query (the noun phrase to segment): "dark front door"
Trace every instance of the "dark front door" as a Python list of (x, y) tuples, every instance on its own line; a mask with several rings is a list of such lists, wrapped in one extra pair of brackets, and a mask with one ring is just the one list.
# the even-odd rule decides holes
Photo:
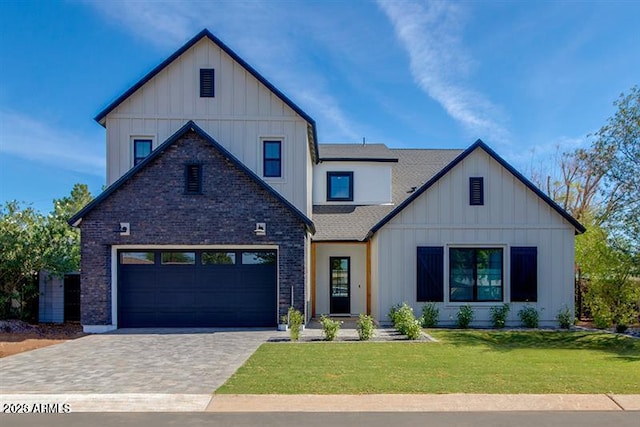
[(330, 310), (331, 314), (350, 314), (350, 257), (330, 257)]

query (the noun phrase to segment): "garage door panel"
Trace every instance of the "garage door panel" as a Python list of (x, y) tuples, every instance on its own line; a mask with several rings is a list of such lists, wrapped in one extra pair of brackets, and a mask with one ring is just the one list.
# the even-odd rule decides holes
[[(168, 254), (158, 250), (126, 254), (127, 264), (120, 264), (118, 272), (118, 306), (120, 327), (199, 327), (226, 326), (230, 327), (275, 326), (277, 305), (275, 251), (262, 251), (258, 258), (243, 256), (241, 251), (226, 251), (221, 254), (214, 254), (210, 251), (189, 250), (186, 257), (177, 250)], [(242, 258), (255, 262), (268, 262), (265, 264), (255, 263), (247, 265), (241, 263)]]

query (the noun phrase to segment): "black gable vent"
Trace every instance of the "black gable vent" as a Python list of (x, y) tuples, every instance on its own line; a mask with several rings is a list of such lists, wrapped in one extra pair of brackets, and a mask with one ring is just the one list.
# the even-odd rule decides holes
[(484, 194), (483, 181), (483, 177), (469, 177), (470, 191), (470, 205), (484, 205)]
[(200, 97), (215, 97), (215, 70), (211, 68), (207, 69), (200, 69)]
[(186, 182), (185, 187), (185, 194), (202, 194), (202, 165), (198, 164), (187, 164), (185, 167), (185, 178)]

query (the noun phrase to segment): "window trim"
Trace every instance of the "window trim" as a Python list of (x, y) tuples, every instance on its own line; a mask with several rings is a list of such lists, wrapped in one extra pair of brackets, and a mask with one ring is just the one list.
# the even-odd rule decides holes
[[(507, 298), (505, 282), (505, 277), (507, 273), (505, 256), (506, 248), (504, 245), (493, 245), (489, 244), (485, 245), (481, 244), (474, 244), (472, 245), (453, 245), (447, 246), (445, 272), (447, 283), (446, 295), (447, 303), (456, 305), (473, 304), (484, 304), (489, 305), (507, 301)], [(452, 284), (451, 255), (451, 250), (461, 250), (459, 249), (486, 250), (500, 250), (502, 255), (501, 274), (501, 300), (477, 300), (477, 262), (474, 268), (474, 274), (475, 282), (473, 286), (473, 299), (467, 300), (452, 300), (451, 297)]]
[[(215, 69), (211, 67), (201, 67), (199, 70), (199, 88), (200, 98), (215, 98)], [(210, 72), (211, 83), (211, 87), (209, 91), (205, 91), (205, 89), (203, 86), (203, 80)]]
[[(262, 141), (262, 151), (263, 165), (262, 173), (263, 177), (268, 178), (283, 178), (283, 139), (279, 138), (263, 138)], [(267, 158), (267, 145), (276, 143), (278, 144), (279, 152), (279, 156), (276, 158)], [(267, 175), (267, 162), (273, 162), (278, 161), (278, 175)]]
[[(186, 163), (184, 169), (184, 194), (189, 195), (201, 195), (202, 193), (203, 171), (203, 167), (202, 163), (190, 162), (192, 163)], [(198, 167), (198, 180), (197, 184), (198, 188), (197, 191), (189, 191), (190, 183), (190, 167)]]
[[(154, 138), (151, 136), (131, 136), (131, 149), (132, 167), (133, 167), (140, 163), (149, 156), (153, 152), (154, 146)], [(143, 157), (137, 157), (137, 142), (146, 142), (148, 141), (150, 145), (150, 150), (148, 155)]]
[[(354, 184), (354, 175), (353, 171), (326, 171), (326, 201), (354, 201), (354, 190), (353, 192)], [(331, 177), (349, 177), (349, 195), (346, 197), (331, 197)]]

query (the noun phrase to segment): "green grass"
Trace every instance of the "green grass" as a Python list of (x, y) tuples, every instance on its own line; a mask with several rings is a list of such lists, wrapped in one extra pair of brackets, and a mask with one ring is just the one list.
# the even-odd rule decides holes
[(263, 394), (314, 394), (419, 393), (603, 393), (640, 394), (640, 340), (603, 333), (547, 331), (523, 332), (430, 330), (439, 343), (404, 342), (266, 343), (215, 393)]

